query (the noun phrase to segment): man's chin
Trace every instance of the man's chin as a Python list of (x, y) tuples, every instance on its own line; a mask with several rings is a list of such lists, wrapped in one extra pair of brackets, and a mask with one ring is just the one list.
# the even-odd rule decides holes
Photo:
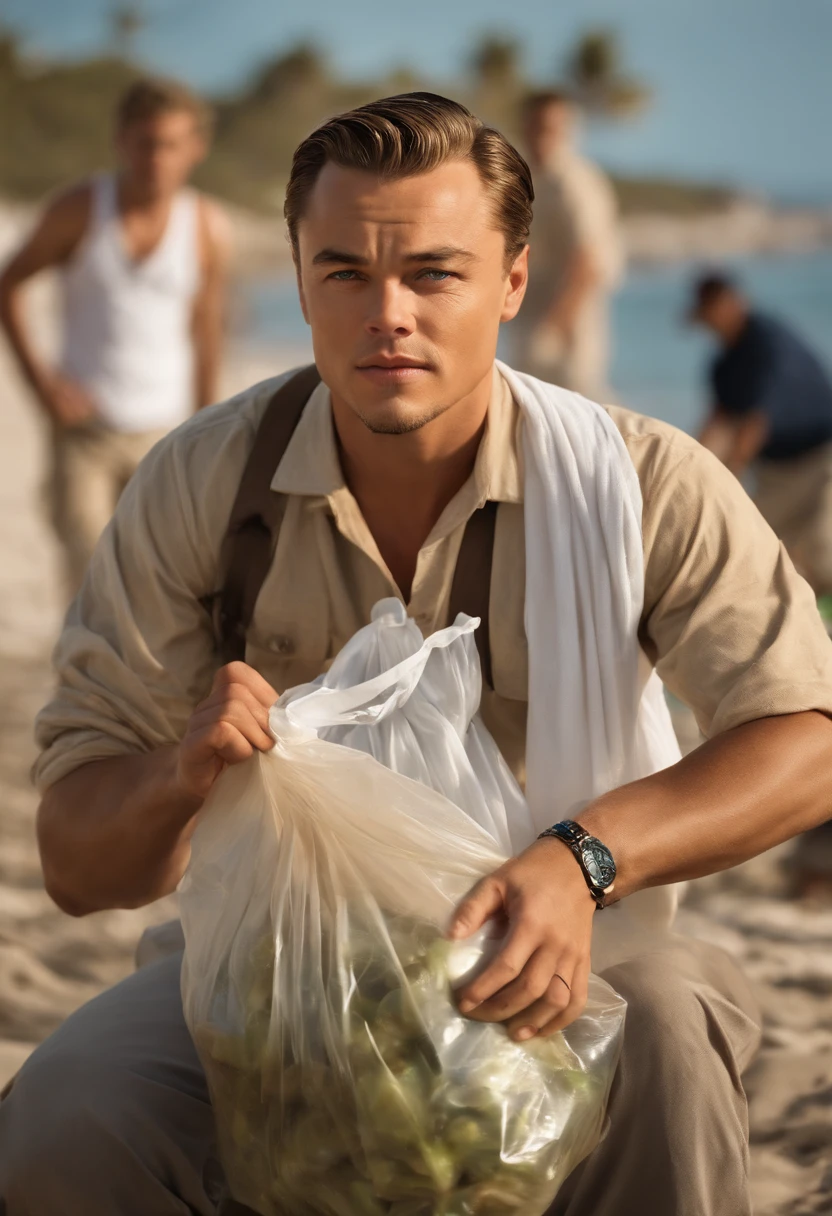
[(371, 432), (378, 434), (406, 434), (419, 429), (445, 411), (446, 405), (437, 403), (436, 396), (437, 385), (412, 380), (398, 383), (367, 382), (360, 376), (360, 382), (350, 385), (349, 404), (356, 415)]
[(357, 405), (353, 407), (355, 413), (368, 430), (375, 434), (401, 435), (413, 432), (422, 428), (444, 411), (443, 406), (417, 406), (411, 403), (406, 405), (398, 406), (386, 401), (383, 405), (372, 407)]

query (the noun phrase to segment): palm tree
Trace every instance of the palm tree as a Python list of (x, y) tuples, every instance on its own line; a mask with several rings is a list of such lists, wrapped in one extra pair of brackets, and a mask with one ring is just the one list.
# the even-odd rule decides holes
[(110, 19), (112, 39), (116, 56), (128, 62), (133, 58), (136, 37), (146, 26), (146, 18), (141, 0), (125, 1), (114, 6)]
[(590, 114), (608, 118), (627, 117), (642, 109), (650, 101), (651, 91), (645, 83), (633, 77), (625, 70), (619, 39), (614, 31), (607, 29), (595, 29), (587, 32), (580, 38), (567, 58), (566, 71), (566, 84), (578, 103)]
[(469, 58), (473, 77), (473, 93), (469, 99), (473, 104), (473, 108), (480, 117), (504, 129), (511, 129), (514, 116), (518, 112), (520, 100), (525, 89), (521, 50), (516, 42), (498, 35), (486, 35)]
[(480, 88), (502, 90), (514, 88), (520, 79), (521, 73), (520, 50), (517, 43), (512, 40), (496, 36), (486, 36), (474, 52), (471, 59), (471, 66)]
[(327, 65), (319, 50), (309, 43), (300, 43), (272, 59), (261, 68), (251, 88), (251, 95), (259, 100), (283, 100), (289, 96), (295, 97), (299, 94), (320, 91), (328, 77)]

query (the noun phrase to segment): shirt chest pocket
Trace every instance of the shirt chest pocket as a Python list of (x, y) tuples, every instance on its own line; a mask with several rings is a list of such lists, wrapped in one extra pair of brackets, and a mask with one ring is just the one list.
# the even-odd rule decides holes
[(309, 586), (306, 578), (273, 578), (270, 573), (259, 595), (247, 639), (246, 660), (280, 693), (298, 684), (309, 682), (326, 670), (337, 651), (329, 600), (324, 588), (315, 581)]
[(246, 662), (253, 667), (280, 693), (291, 687), (313, 680), (328, 668), (336, 652), (334, 643), (326, 632), (317, 632), (302, 621), (293, 620), (276, 623), (275, 629), (267, 631), (250, 631), (246, 648)]
[(324, 555), (327, 549), (326, 537), (319, 534), (324, 524), (314, 514), (311, 521), (298, 501), (290, 498), (283, 521), (274, 558), (258, 595), (247, 638), (246, 659), (280, 693), (298, 684), (309, 682), (326, 670), (337, 651), (335, 622), (338, 614), (334, 605)]

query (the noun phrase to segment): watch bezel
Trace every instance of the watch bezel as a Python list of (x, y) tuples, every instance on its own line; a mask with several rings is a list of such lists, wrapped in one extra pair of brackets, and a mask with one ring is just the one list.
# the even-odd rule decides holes
[[(606, 894), (612, 890), (616, 876), (616, 867), (611, 851), (597, 838), (588, 834), (577, 844), (580, 852), (582, 867), (591, 884), (593, 890), (600, 894)], [(590, 861), (600, 871), (601, 881), (596, 880), (590, 867)], [(600, 862), (596, 855), (598, 851), (604, 856)]]

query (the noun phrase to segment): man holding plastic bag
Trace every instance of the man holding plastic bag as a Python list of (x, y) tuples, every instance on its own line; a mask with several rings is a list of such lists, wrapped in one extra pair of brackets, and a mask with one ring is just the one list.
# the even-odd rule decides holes
[(424, 638), (398, 598), (378, 603), (371, 623), (350, 639), (323, 679), (286, 693), (269, 714), (276, 747), (217, 781), (200, 819), (180, 896), (186, 943), (182, 988), (185, 1017), (203, 1061), (217, 1123), (221, 1159), (232, 1194), (263, 1216), (313, 1212), (326, 1216), (541, 1216), (568, 1175), (598, 1142), (623, 1028), (625, 1002), (594, 976), (583, 1012), (564, 1034), (514, 1042), (498, 1024), (461, 1017), (450, 995), (500, 949), (502, 926), (452, 943), (443, 935), (455, 907), (479, 878), (494, 872), (533, 831), (521, 791), (478, 716), (481, 666), (471, 634), (478, 621), (460, 614), (455, 625)]
[[(316, 730), (304, 746), (322, 749), (316, 726), (296, 720), (302, 698), (291, 695), (270, 721), (275, 695), (316, 679), (367, 623), (376, 602), (394, 596), (427, 638), (456, 619), (457, 610), (481, 617), (482, 721), (526, 794), (526, 838), (510, 841), (516, 855), (483, 876), (464, 899), (445, 886), (452, 942), (464, 942), (488, 923), (500, 927), (494, 951), (455, 991), (457, 1020), (447, 1012), (454, 965), (442, 963), (443, 1016), (501, 1035), (535, 1060), (550, 1042), (581, 1057), (570, 1027), (581, 1027), (591, 966), (628, 1002), (625, 1040), (609, 1103), (609, 1131), (556, 1196), (556, 1216), (746, 1216), (749, 1213), (744, 1095), (739, 1074), (757, 1046), (758, 1015), (744, 979), (720, 951), (670, 936), (675, 883), (739, 862), (826, 819), (832, 802), (832, 649), (807, 588), (732, 477), (690, 439), (622, 409), (607, 409), (493, 363), (499, 324), (518, 313), (525, 286), (532, 189), (525, 163), (498, 134), (454, 103), (422, 93), (375, 104), (333, 120), (304, 141), (296, 155), (285, 208), (318, 369), (257, 387), (205, 413), (155, 448), (125, 496), (102, 541), (56, 652), (60, 681), (39, 729), (39, 829), (46, 885), (65, 910), (80, 915), (103, 907), (137, 906), (175, 889), (186, 869), (195, 828), (199, 847), (221, 828), (222, 794), (253, 770), (279, 764), (294, 731)], [(213, 1171), (214, 1120), (203, 1068), (183, 1019), (178, 957), (143, 971), (81, 1010), (27, 1064), (0, 1108), (0, 1199), (8, 1212), (214, 1213), (218, 1190)], [(342, 944), (358, 938), (338, 931), (315, 939), (326, 950), (327, 991), (338, 993), (337, 1033), (328, 1030), (326, 1060), (337, 1061), (340, 1045), (372, 1030), (389, 996), (398, 1009), (384, 1032), (401, 1034), (402, 1017), (430, 1031), (428, 1004), (402, 1002), (402, 976), (430, 987), (417, 907), (387, 926), (389, 965), (354, 1023), (350, 980), (377, 958)], [(472, 1197), (473, 1166), (441, 1163), (449, 1131), (422, 1122), (416, 1161), (417, 1187), (428, 1174), (462, 1212), (540, 1210), (501, 1191)], [(290, 1053), (279, 1002), (304, 995), (272, 985), (271, 1001), (255, 1006), (254, 1048), (268, 1047), (280, 1098), (268, 1110), (292, 1111), (290, 1123), (316, 1107), (308, 1095), (342, 1092), (325, 1077), (319, 1091), (287, 1092), (283, 1063), (303, 1053), (295, 1021)], [(390, 1146), (374, 1154), (365, 1140), (344, 1150), (366, 1170), (340, 1211), (360, 1212), (373, 1201), (399, 1216), (453, 1208), (385, 1195)], [(290, 823), (307, 851), (278, 848), (270, 874), (270, 926), (281, 922), (280, 891), (302, 892), (291, 866), (320, 855), (315, 796)], [(680, 761), (651, 667), (694, 709), (709, 742)], [(262, 884), (234, 882), (236, 861), (247, 882), (268, 859), (245, 848), (213, 859), (214, 893), (225, 882), (230, 901), (262, 898)], [(546, 1093), (576, 1093), (562, 1055), (547, 1067)], [(440, 1105), (452, 1101), (451, 1069), (426, 1049), (423, 1066), (440, 1079)], [(207, 1022), (213, 1060), (240, 1047), (219, 1037), (216, 1003)], [(249, 974), (279, 975), (273, 940), (262, 968), (248, 954)], [(239, 1022), (241, 989), (225, 984), (229, 1023)], [(384, 903), (407, 896), (391, 862)], [(202, 977), (189, 943), (189, 994)], [(450, 847), (441, 872), (466, 871)], [(281, 1136), (268, 1140), (282, 1178)], [(297, 967), (309, 966), (303, 949), (288, 949)], [(320, 1007), (311, 1027), (318, 1035), (328, 1026)], [(362, 883), (353, 884), (350, 906), (362, 904)], [(287, 885), (273, 877), (276, 863), (286, 867)], [(361, 1113), (355, 1127), (383, 1125)]]

